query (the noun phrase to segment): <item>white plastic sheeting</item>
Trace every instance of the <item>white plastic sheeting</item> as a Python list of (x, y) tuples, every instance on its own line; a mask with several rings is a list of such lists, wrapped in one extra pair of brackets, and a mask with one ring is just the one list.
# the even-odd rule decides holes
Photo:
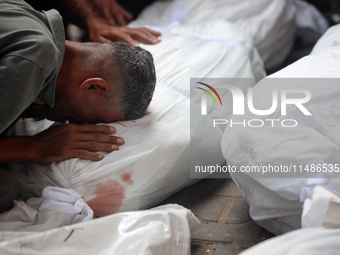
[(340, 33), (339, 35), (340, 28), (340, 24), (336, 25), (335, 25), (329, 28), (319, 41), (316, 44), (313, 49), (311, 53), (311, 55), (317, 54), (323, 51), (328, 48), (340, 46)]
[(301, 199), (304, 201), (302, 217), (301, 217), (303, 229), (295, 230), (278, 237), (273, 238), (257, 245), (242, 253), (242, 255), (273, 254), (291, 255), (298, 254), (308, 254), (317, 255), (321, 254), (334, 255), (339, 254), (340, 246), (339, 240), (340, 234), (340, 202), (339, 183), (340, 179), (334, 179), (326, 185), (319, 185), (312, 188), (301, 193)]
[(27, 200), (26, 203), (20, 200), (14, 202), (14, 206), (11, 210), (1, 214), (0, 217), (1, 231), (43, 231), (67, 225), (88, 221), (93, 219), (93, 211), (85, 202), (81, 196), (77, 193), (74, 190), (48, 186), (42, 192), (42, 197), (33, 197)]
[(340, 229), (340, 195), (339, 190), (340, 184), (339, 180), (335, 180), (338, 182), (337, 185), (333, 185), (325, 186), (316, 186), (310, 193), (308, 198), (304, 201), (304, 205), (302, 217), (302, 227), (305, 228), (317, 227), (336, 228)]
[[(284, 255), (305, 254), (313, 254), (317, 255), (321, 254), (334, 255), (339, 254), (340, 246), (339, 240), (340, 234), (340, 195), (338, 187), (340, 186), (333, 183), (333, 189), (328, 186), (317, 186), (310, 190), (308, 197), (304, 201), (304, 205), (302, 217), (302, 225), (303, 229), (295, 230), (291, 232), (269, 240), (257, 245), (242, 253), (242, 255), (263, 254), (280, 254)], [(338, 179), (332, 181), (339, 182)]]
[(303, 45), (312, 45), (325, 33), (329, 26), (327, 21), (323, 15), (312, 5), (303, 0), (292, 0), (296, 8), (295, 22), (297, 27), (297, 36), (299, 37), (300, 43), (303, 43)]
[[(293, 46), (297, 33), (302, 36), (306, 44), (313, 43), (324, 33), (328, 26), (326, 21), (316, 8), (304, 1), (298, 0), (259, 0), (255, 2), (251, 0), (203, 0), (199, 1), (189, 0), (177, 0), (173, 1), (157, 1), (143, 11), (136, 21), (132, 22), (129, 26), (136, 27), (146, 25), (161, 28), (164, 34), (173, 33), (172, 28), (180, 24), (195, 24), (213, 20), (221, 20), (230, 22), (236, 25), (238, 29), (248, 33), (261, 56), (265, 64), (265, 68), (272, 68), (277, 66), (283, 62), (288, 55)], [(221, 29), (221, 33), (225, 32)]]
[(200, 225), (196, 218), (189, 210), (177, 205), (168, 205), (151, 209), (147, 211), (120, 213), (91, 221), (85, 222), (46, 231), (34, 232), (19, 232), (1, 231), (0, 250), (0, 254), (71, 254), (123, 254), (121, 255), (140, 254), (146, 255), (155, 254), (167, 254), (190, 255), (190, 231), (192, 231)]
[(323, 254), (332, 255), (339, 255), (340, 245), (339, 239), (340, 235), (340, 229), (327, 229), (319, 227), (321, 228), (306, 229), (302, 229), (296, 230), (278, 237), (273, 238), (263, 242), (250, 248), (239, 254), (244, 255), (273, 255), (271, 254), (280, 255), (302, 255), (300, 254), (317, 255)]
[[(140, 15), (137, 22), (133, 22), (130, 26), (137, 27), (143, 25), (159, 26), (164, 28), (178, 23), (189, 24), (195, 24), (212, 20), (222, 20), (234, 23), (239, 29), (249, 34), (265, 63), (266, 67), (272, 67), (281, 63), (288, 54), (294, 43), (296, 27), (295, 24), (295, 5), (290, 1), (274, 0), (262, 0), (254, 2), (250, 0), (246, 1), (228, 0), (205, 0), (201, 1), (185, 0), (177, 0), (175, 1), (157, 1), (150, 6), (144, 11)], [(173, 32), (169, 28), (167, 32)]]
[(180, 25), (171, 28), (171, 33), (167, 32), (162, 35), (162, 42), (155, 45), (143, 45), (142, 47), (150, 51), (153, 55), (155, 60), (156, 72), (158, 77), (158, 81), (171, 87), (179, 91), (189, 97), (190, 87), (188, 84), (189, 78), (254, 78), (258, 81), (263, 78), (265, 74), (262, 61), (249, 35), (230, 22), (218, 20), (210, 20), (212, 21), (201, 22), (196, 24)]
[[(254, 91), (254, 97), (258, 99), (257, 109), (269, 109), (268, 100), (258, 100), (274, 87), (278, 89), (295, 87), (308, 89), (311, 93), (313, 100), (307, 107), (313, 114), (308, 118), (302, 118), (299, 109), (289, 109), (287, 116), (275, 115), (275, 119), (283, 120), (288, 118), (298, 119), (299, 125), (292, 131), (278, 126), (272, 129), (270, 125), (260, 129), (252, 128), (244, 129), (226, 128), (222, 141), (222, 148), (224, 156), (229, 163), (236, 166), (269, 165), (274, 165), (278, 163), (288, 166), (292, 164), (305, 166), (313, 162), (332, 164), (339, 164), (340, 146), (339, 132), (340, 126), (340, 115), (339, 106), (340, 90), (334, 84), (325, 82), (320, 83), (319, 79), (310, 80), (307, 88), (303, 79), (297, 80), (302, 83), (293, 85), (288, 82), (278, 83), (272, 78), (340, 78), (340, 47), (333, 47), (321, 51), (322, 45), (326, 46), (332, 44), (326, 33), (327, 40), (325, 44), (321, 38), (317, 46), (320, 53), (308, 56), (263, 80), (256, 85)], [(336, 180), (324, 173), (317, 173), (313, 176), (309, 175), (307, 179), (297, 173), (290, 176), (292, 178), (257, 178), (247, 173), (231, 173), (232, 177), (237, 184), (246, 200), (250, 205), (250, 215), (257, 223), (275, 234), (281, 234), (301, 227), (301, 217), (303, 209), (303, 202), (314, 188), (321, 185), (337, 191), (340, 186)], [(244, 117), (250, 119), (255, 116), (249, 114)], [(256, 116), (256, 119), (264, 119), (266, 116)]]

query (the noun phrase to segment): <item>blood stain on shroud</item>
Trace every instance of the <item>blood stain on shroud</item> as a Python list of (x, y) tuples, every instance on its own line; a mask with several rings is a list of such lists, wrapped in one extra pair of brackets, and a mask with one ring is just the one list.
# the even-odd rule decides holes
[(135, 182), (132, 180), (132, 174), (129, 172), (122, 174), (121, 177), (122, 182), (123, 182), (129, 185), (131, 185)]
[(113, 214), (119, 211), (120, 208), (125, 197), (125, 188), (123, 184), (116, 180), (110, 179), (102, 183), (97, 184), (95, 193), (96, 197), (87, 202), (93, 211), (96, 217), (100, 217)]

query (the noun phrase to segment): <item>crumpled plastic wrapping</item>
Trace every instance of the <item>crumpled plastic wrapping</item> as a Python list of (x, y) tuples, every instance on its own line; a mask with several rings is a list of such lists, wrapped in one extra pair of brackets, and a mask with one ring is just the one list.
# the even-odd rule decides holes
[(78, 193), (71, 189), (67, 189), (49, 186), (42, 190), (42, 197), (32, 197), (26, 202), (18, 200), (14, 201), (14, 207), (10, 210), (0, 215), (1, 231), (43, 231), (62, 226), (92, 220), (93, 216), (93, 212), (92, 210)]
[(315, 186), (311, 192), (310, 191), (309, 197), (304, 200), (303, 212), (301, 218), (302, 222), (301, 223), (303, 228), (321, 227), (330, 228), (336, 228), (340, 229), (340, 203), (339, 182), (337, 185), (321, 186)]
[(293, 46), (296, 36), (298, 34), (306, 45), (313, 44), (328, 29), (328, 24), (326, 20), (318, 10), (310, 4), (305, 1), (299, 0), (258, 0), (255, 6), (251, 0), (246, 1), (228, 0), (204, 0), (200, 1), (186, 0), (177, 0), (173, 1), (157, 1), (143, 11), (136, 21), (132, 22), (129, 26), (136, 27), (146, 25), (163, 28), (163, 32), (171, 32), (171, 28), (181, 24), (194, 24), (203, 23), (213, 19), (223, 21), (231, 22), (250, 36), (253, 42), (265, 64), (266, 69), (275, 68), (285, 60)]
[(265, 241), (248, 249), (240, 254), (243, 255), (269, 255), (273, 254), (280, 255), (298, 255), (302, 254), (315, 255), (325, 254), (330, 255), (335, 255), (339, 254), (340, 246), (339, 238), (340, 234), (340, 229), (329, 229), (318, 227), (320, 228), (312, 228), (302, 229), (296, 230), (278, 237), (273, 238)]
[(131, 26), (135, 27), (147, 25), (166, 28), (179, 24), (197, 24), (206, 22), (212, 20), (216, 20), (228, 22), (235, 24), (239, 30), (249, 35), (265, 63), (266, 68), (272, 68), (280, 64), (287, 56), (294, 43), (295, 38), (296, 26), (295, 22), (296, 8), (292, 1), (272, 0), (258, 0), (255, 5), (251, 0), (247, 1), (227, 0), (205, 0), (201, 1), (185, 0), (177, 0), (175, 1), (157, 1), (143, 11), (140, 15), (137, 21), (132, 22)]
[(1, 254), (65, 254), (123, 254), (121, 255), (140, 254), (146, 255), (155, 254), (171, 254), (190, 255), (190, 232), (197, 228), (200, 224), (193, 214), (188, 210), (183, 207), (176, 205), (167, 205), (143, 211), (120, 213), (98, 219), (44, 231), (34, 232), (27, 232), (1, 231), (0, 250)]
[(302, 198), (304, 202), (303, 211), (301, 218), (302, 224), (302, 229), (295, 230), (278, 237), (273, 238), (264, 242), (254, 246), (240, 254), (245, 255), (269, 254), (290, 255), (307, 254), (318, 255), (320, 254), (335, 255), (339, 253), (340, 247), (339, 239), (340, 233), (340, 206), (339, 179), (335, 179), (327, 185), (317, 185), (305, 193), (302, 193)]
[[(335, 165), (339, 163), (340, 147), (339, 129), (340, 125), (340, 117), (339, 104), (340, 90), (332, 80), (308, 79), (308, 88), (302, 79), (295, 79), (295, 86), (286, 81), (282, 86), (273, 78), (340, 78), (340, 46), (326, 48), (332, 45), (330, 35), (331, 33), (335, 42), (338, 38), (335, 29), (339, 32), (340, 26), (329, 29), (333, 32), (325, 34), (326, 42), (322, 36), (317, 45), (317, 50), (311, 55), (307, 56), (278, 72), (264, 79), (255, 86), (254, 93), (254, 98), (260, 98), (274, 87), (279, 89), (295, 87), (308, 89), (312, 95), (312, 101), (307, 107), (313, 114), (308, 119), (301, 117), (301, 113), (298, 108), (293, 108), (288, 111), (286, 116), (276, 115), (272, 118), (281, 120), (290, 118), (298, 120), (299, 124), (293, 131), (280, 127), (271, 128), (269, 124), (260, 130), (255, 128), (239, 129), (226, 128), (222, 141), (222, 148), (225, 159), (231, 164), (236, 166), (269, 165), (281, 164), (287, 166), (294, 165), (298, 167), (302, 165), (304, 167), (311, 163), (315, 162)], [(332, 174), (316, 172), (305, 177), (297, 171), (296, 175), (291, 173), (290, 178), (257, 178), (247, 173), (232, 173), (231, 175), (237, 184), (243, 195), (250, 206), (250, 216), (261, 226), (276, 234), (281, 234), (301, 227), (301, 217), (305, 200), (316, 186), (324, 186), (336, 190), (340, 187), (339, 183), (335, 182), (337, 177), (333, 178)], [(267, 101), (263, 100), (256, 106), (261, 109), (268, 109)], [(263, 119), (263, 116), (256, 116), (257, 119)], [(247, 119), (253, 115), (247, 115)]]

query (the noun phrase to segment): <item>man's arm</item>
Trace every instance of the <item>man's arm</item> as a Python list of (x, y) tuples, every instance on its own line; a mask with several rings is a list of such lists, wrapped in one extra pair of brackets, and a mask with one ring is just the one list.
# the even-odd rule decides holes
[[(157, 44), (161, 40), (157, 38), (162, 34), (147, 28), (137, 28), (135, 29), (124, 26), (117, 26), (117, 23), (123, 25), (126, 18), (131, 18), (125, 10), (124, 8), (119, 5), (114, 1), (109, 2), (105, 1), (100, 4), (98, 2), (93, 2), (89, 0), (58, 0), (56, 3), (63, 16), (64, 16), (72, 22), (86, 29), (89, 33), (89, 37), (90, 41), (99, 42), (106, 42), (117, 41), (129, 44), (130, 45), (136, 45), (135, 40), (139, 41), (146, 44)], [(106, 18), (108, 14), (111, 18), (110, 19)], [(119, 13), (123, 15), (118, 15)]]
[(100, 161), (105, 157), (101, 154), (97, 153), (98, 151), (105, 152), (111, 152), (115, 150), (119, 150), (119, 146), (124, 144), (124, 140), (115, 136), (110, 136), (116, 132), (114, 127), (102, 125), (94, 125), (86, 124), (82, 125), (70, 124), (54, 126), (34, 136), (0, 137), (0, 163), (27, 162), (32, 162), (40, 164), (44, 164), (73, 158), (78, 158), (96, 161)]

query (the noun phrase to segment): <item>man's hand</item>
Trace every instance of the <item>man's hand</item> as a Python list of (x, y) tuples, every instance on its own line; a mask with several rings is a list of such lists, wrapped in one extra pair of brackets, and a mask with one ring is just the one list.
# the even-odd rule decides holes
[(58, 4), (57, 8), (61, 11), (62, 15), (70, 21), (88, 31), (90, 41), (97, 42), (108, 42), (117, 41), (129, 44), (135, 46), (137, 45), (135, 41), (136, 40), (146, 44), (157, 44), (161, 40), (157, 38), (161, 35), (161, 33), (145, 28), (137, 28), (135, 29), (126, 27), (126, 22), (132, 18), (132, 15), (128, 12), (114, 0), (60, 0), (56, 2)]
[(111, 126), (83, 124), (85, 125), (67, 124), (54, 126), (34, 136), (28, 137), (1, 137), (0, 142), (0, 163), (22, 162), (26, 161), (43, 164), (59, 161), (72, 158), (80, 158), (95, 161), (99, 161), (105, 157), (96, 151), (106, 152), (111, 152), (115, 150), (119, 150), (119, 146), (124, 144), (124, 139), (111, 135), (116, 132), (115, 128)]
[(136, 40), (146, 44), (158, 44), (161, 40), (157, 38), (162, 34), (158, 32), (147, 28), (140, 28), (132, 29), (134, 28), (125, 27), (111, 26), (104, 23), (98, 22), (99, 23), (93, 22), (89, 28), (89, 37), (90, 41), (99, 42), (105, 42), (118, 41), (124, 43), (135, 46), (139, 45), (134, 41)]
[(125, 26), (127, 25), (127, 21), (129, 21), (133, 18), (132, 14), (131, 14), (127, 11), (119, 4), (114, 0), (92, 0), (96, 7), (98, 8), (110, 25), (116, 25)]

